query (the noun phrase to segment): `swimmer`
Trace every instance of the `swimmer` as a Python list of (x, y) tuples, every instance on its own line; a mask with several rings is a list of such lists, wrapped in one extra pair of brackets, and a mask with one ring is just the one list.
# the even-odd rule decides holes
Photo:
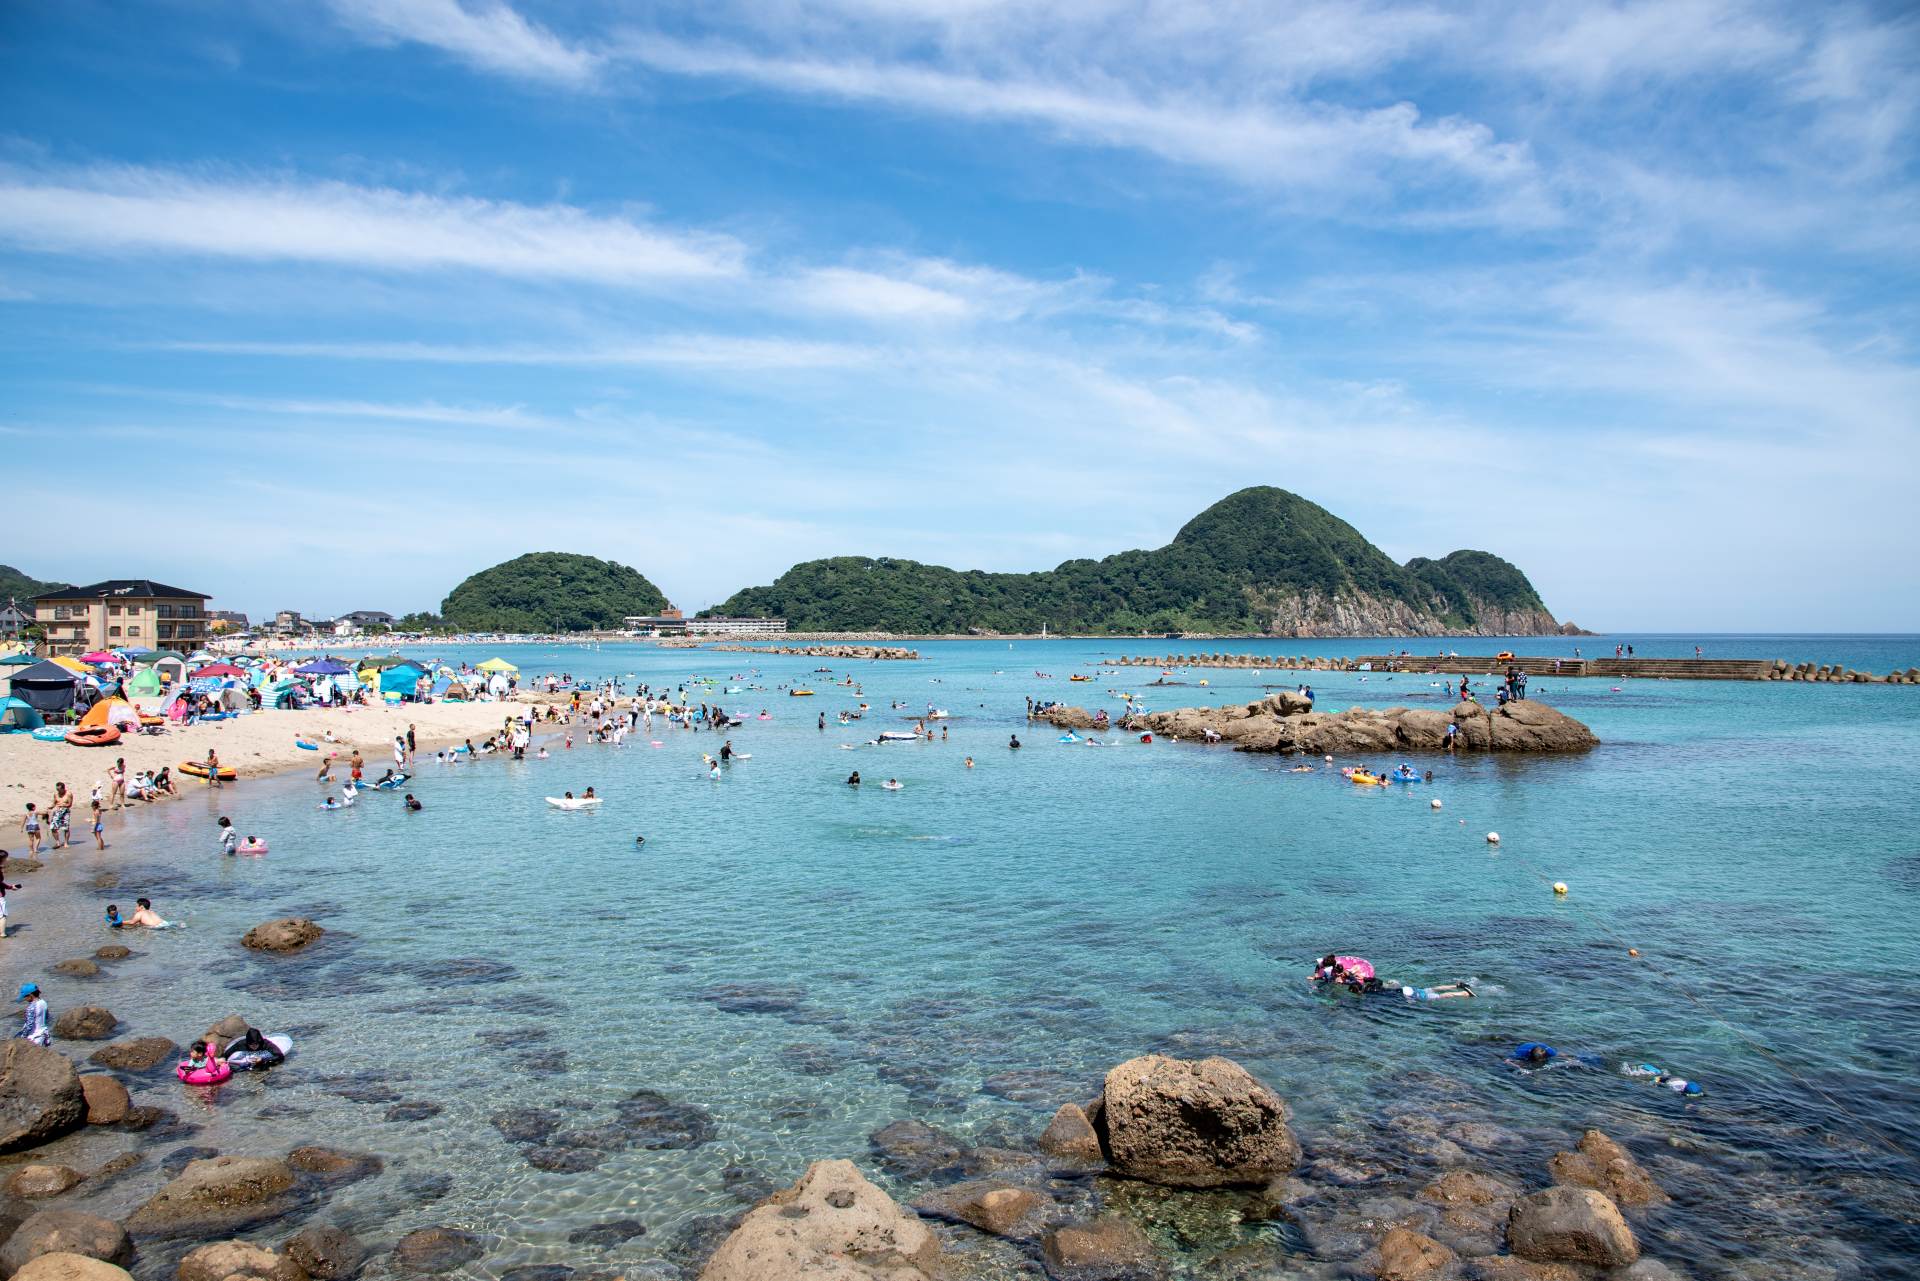
[(1016, 750), (1021, 748), (1021, 744), (1016, 735), (1011, 735), (1010, 740), (1008, 745), (1010, 750)]
[(1450, 999), (1464, 999), (1473, 998), (1476, 994), (1469, 985), (1462, 983), (1438, 985), (1426, 988), (1401, 987), (1400, 992), (1406, 999), (1424, 1001)]
[(584, 792), (583, 799), (596, 799), (596, 791), (592, 786), (588, 786)]
[(543, 746), (536, 752), (536, 759), (548, 759), (550, 755), (549, 751)]
[(344, 807), (341, 801), (337, 797), (329, 796), (323, 800), (320, 807), (324, 810), (336, 810)]
[(636, 835), (635, 840), (635, 846), (642, 846), (646, 843), (646, 839), (644, 835)]
[(1534, 1069), (1543, 1068), (1559, 1057), (1559, 1052), (1552, 1046), (1537, 1042), (1530, 1042), (1518, 1045), (1506, 1061), (1516, 1065)]
[(971, 756), (965, 757), (965, 768), (969, 769), (973, 769), (975, 764), (974, 760)]
[(165, 929), (170, 927), (170, 923), (160, 917), (153, 909), (150, 899), (143, 897), (136, 900), (136, 910), (126, 921), (126, 926), (155, 929)]
[(407, 811), (412, 812), (417, 812), (423, 809), (422, 804), (411, 793), (405, 794), (404, 804)]
[(107, 926), (112, 929), (121, 929), (126, 925), (120, 915), (117, 904), (109, 904), (106, 909), (104, 919)]
[(847, 780), (847, 786), (858, 788), (861, 784), (860, 772), (856, 770), (850, 774)]

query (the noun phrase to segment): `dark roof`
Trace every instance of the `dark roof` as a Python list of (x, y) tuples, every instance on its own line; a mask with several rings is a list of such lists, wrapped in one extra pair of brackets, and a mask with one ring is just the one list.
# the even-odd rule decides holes
[(93, 600), (104, 596), (209, 599), (207, 594), (179, 589), (147, 579), (137, 580), (109, 580), (86, 586), (72, 586), (38, 595), (33, 600)]

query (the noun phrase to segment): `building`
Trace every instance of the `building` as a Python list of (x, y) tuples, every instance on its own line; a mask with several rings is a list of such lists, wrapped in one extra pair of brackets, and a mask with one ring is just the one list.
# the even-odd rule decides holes
[(784, 634), (788, 628), (785, 618), (742, 618), (715, 616), (703, 618), (695, 618), (686, 622), (686, 630), (693, 635), (728, 636), (759, 636)]
[(626, 631), (634, 635), (669, 636), (682, 636), (688, 633), (688, 621), (678, 609), (670, 605), (660, 615), (646, 616), (626, 616), (623, 621)]
[(341, 616), (335, 623), (335, 631), (339, 632), (342, 624), (349, 624), (349, 631), (365, 631), (375, 627), (392, 628), (397, 621), (394, 616), (383, 611), (371, 610), (351, 611)]
[(110, 580), (85, 586), (72, 586), (34, 597), (35, 621), (45, 630), (47, 655), (75, 655), (99, 649), (124, 648), (167, 649), (188, 652), (201, 648), (209, 637), (206, 595), (144, 580)]
[(295, 634), (303, 629), (303, 619), (299, 611), (287, 610), (281, 610), (275, 614), (272, 628), (276, 633), (285, 634)]
[(248, 630), (249, 620), (245, 613), (235, 611), (211, 610), (207, 612), (209, 623), (209, 631), (215, 635)]
[(18, 640), (23, 629), (35, 621), (32, 613), (20, 607), (17, 601), (10, 598), (4, 605), (0, 605), (0, 640)]

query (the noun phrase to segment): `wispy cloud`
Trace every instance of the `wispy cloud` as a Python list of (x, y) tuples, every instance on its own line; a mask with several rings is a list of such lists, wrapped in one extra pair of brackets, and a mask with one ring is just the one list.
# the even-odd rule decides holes
[(831, 369), (865, 365), (875, 358), (874, 350), (854, 344), (722, 335), (674, 335), (629, 341), (595, 341), (575, 345), (443, 344), (413, 342), (182, 340), (147, 344), (147, 349), (190, 353), (285, 358), (406, 362), (425, 364), (672, 368), (722, 371)]
[(479, 69), (531, 80), (583, 86), (591, 82), (602, 59), (590, 50), (567, 42), (524, 17), (502, 0), (480, 0), (470, 5), (457, 0), (325, 0), (341, 23), (376, 43), (410, 42), (437, 48)]
[(0, 240), (36, 251), (124, 255), (156, 251), (221, 259), (304, 262), (411, 271), (469, 269), (509, 276), (626, 284), (735, 276), (744, 270), (744, 249), (733, 237), (665, 230), (625, 217), (596, 215), (567, 204), (533, 205), (325, 182), (194, 175), (150, 168), (120, 167), (52, 173), (0, 169)]

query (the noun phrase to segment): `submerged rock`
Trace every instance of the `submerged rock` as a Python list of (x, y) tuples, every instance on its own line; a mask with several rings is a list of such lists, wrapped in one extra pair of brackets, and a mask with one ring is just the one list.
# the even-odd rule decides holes
[(74, 1253), (52, 1252), (35, 1257), (13, 1275), (13, 1281), (132, 1281), (130, 1274), (122, 1268), (109, 1262)]
[(680, 1150), (700, 1147), (716, 1137), (718, 1127), (709, 1113), (696, 1105), (674, 1101), (657, 1091), (641, 1089), (615, 1106), (619, 1122), (629, 1130), (633, 1146), (649, 1150)]
[(0, 1050), (0, 1152), (12, 1152), (32, 1148), (82, 1126), (87, 1110), (83, 1087), (71, 1062), (62, 1054), (23, 1039), (9, 1039)]
[(568, 1235), (567, 1240), (569, 1244), (590, 1246), (602, 1249), (610, 1249), (632, 1239), (646, 1234), (647, 1229), (644, 1223), (633, 1219), (619, 1219), (599, 1223), (575, 1230)]
[(125, 1120), (131, 1108), (131, 1099), (126, 1087), (112, 1077), (101, 1074), (85, 1074), (78, 1077), (86, 1107), (86, 1122), (91, 1125), (115, 1124)]
[(289, 917), (263, 923), (252, 928), (242, 938), (242, 944), (249, 949), (279, 953), (286, 953), (301, 950), (322, 936), (327, 931), (312, 920), (302, 917)]
[(85, 1176), (68, 1166), (36, 1163), (20, 1167), (6, 1179), (5, 1188), (8, 1194), (23, 1199), (43, 1199), (61, 1194), (80, 1183)]
[(864, 1178), (849, 1160), (816, 1161), (799, 1180), (747, 1214), (699, 1273), (702, 1281), (782, 1281), (811, 1275), (848, 1281), (932, 1281), (938, 1270), (941, 1249), (931, 1230)]
[(1600, 1131), (1590, 1129), (1585, 1132), (1574, 1151), (1555, 1154), (1549, 1161), (1550, 1174), (1556, 1184), (1589, 1188), (1605, 1193), (1617, 1206), (1641, 1206), (1667, 1202), (1670, 1197), (1624, 1148)]
[(137, 1235), (160, 1236), (210, 1235), (236, 1231), (277, 1218), (299, 1205), (294, 1171), (283, 1161), (261, 1157), (221, 1156), (193, 1161), (127, 1219), (127, 1229)]
[(32, 1260), (48, 1254), (73, 1254), (124, 1266), (132, 1258), (132, 1246), (125, 1231), (112, 1221), (93, 1215), (67, 1210), (44, 1210), (31, 1215), (9, 1236), (0, 1251), (0, 1269), (10, 1275), (16, 1274)]
[(65, 977), (80, 978), (89, 978), (98, 976), (101, 972), (101, 968), (94, 960), (83, 958), (75, 958), (54, 963), (49, 968), (51, 972)]
[(1020, 1240), (1035, 1240), (1057, 1212), (1052, 1197), (1033, 1189), (989, 1180), (975, 1180), (945, 1187), (923, 1195), (911, 1207), (922, 1216), (966, 1224), (992, 1235)]
[(1096, 1165), (1104, 1159), (1098, 1135), (1083, 1109), (1074, 1103), (1062, 1104), (1037, 1142), (1038, 1149), (1049, 1155), (1071, 1161)]
[(1261, 1186), (1293, 1169), (1301, 1157), (1300, 1146), (1287, 1125), (1287, 1109), (1280, 1097), (1231, 1060), (1216, 1057), (1192, 1062), (1150, 1054), (1119, 1065), (1107, 1074), (1098, 1124), (1103, 1130), (1108, 1161), (1117, 1172), (1151, 1182), (1184, 1187)]
[(53, 1020), (52, 1031), (55, 1037), (65, 1040), (105, 1040), (111, 1038), (120, 1021), (105, 1006), (81, 1005), (64, 1010)]
[(1166, 1273), (1145, 1233), (1131, 1221), (1111, 1214), (1088, 1223), (1066, 1225), (1049, 1232), (1043, 1245), (1048, 1274), (1057, 1281), (1156, 1281)]
[(539, 1142), (555, 1131), (562, 1122), (561, 1115), (549, 1109), (533, 1107), (518, 1107), (497, 1111), (488, 1118), (490, 1122), (509, 1142), (524, 1143)]
[(1455, 1252), (1439, 1242), (1406, 1228), (1395, 1228), (1388, 1231), (1375, 1249), (1359, 1261), (1359, 1270), (1382, 1281), (1433, 1281), (1452, 1272), (1457, 1262)]
[(92, 1064), (118, 1070), (138, 1072), (149, 1071), (182, 1056), (181, 1047), (166, 1037), (145, 1037), (113, 1042), (93, 1052), (87, 1060)]
[(344, 1152), (316, 1145), (310, 1145), (294, 1149), (287, 1158), (287, 1164), (294, 1169), (314, 1175), (327, 1184), (342, 1184), (356, 1182), (378, 1174), (384, 1169), (384, 1160), (376, 1154)]
[(133, 954), (131, 949), (123, 945), (115, 944), (111, 944), (98, 947), (93, 955), (97, 960), (108, 961), (115, 961), (130, 958)]
[(444, 1109), (441, 1104), (428, 1101), (408, 1101), (394, 1104), (387, 1109), (384, 1115), (384, 1119), (391, 1122), (411, 1122), (429, 1119), (439, 1115)]
[(1612, 1201), (1604, 1194), (1587, 1188), (1555, 1187), (1526, 1196), (1515, 1204), (1509, 1216), (1508, 1241), (1513, 1253), (1529, 1260), (1621, 1267), (1634, 1263), (1640, 1255), (1637, 1240)]
[(892, 1122), (869, 1135), (869, 1145), (875, 1156), (890, 1170), (908, 1179), (923, 1179), (938, 1171), (958, 1164), (966, 1157), (967, 1149), (959, 1140), (923, 1122), (914, 1120)]
[(403, 1271), (432, 1274), (444, 1273), (480, 1258), (484, 1253), (483, 1240), (474, 1234), (448, 1227), (436, 1226), (411, 1231), (394, 1246), (393, 1263)]
[(340, 1228), (329, 1225), (314, 1225), (304, 1229), (286, 1241), (283, 1248), (287, 1256), (316, 1281), (346, 1281), (358, 1271), (367, 1252), (354, 1236)]
[(298, 1263), (278, 1251), (241, 1241), (235, 1240), (199, 1246), (180, 1260), (176, 1281), (305, 1281), (306, 1273)]

